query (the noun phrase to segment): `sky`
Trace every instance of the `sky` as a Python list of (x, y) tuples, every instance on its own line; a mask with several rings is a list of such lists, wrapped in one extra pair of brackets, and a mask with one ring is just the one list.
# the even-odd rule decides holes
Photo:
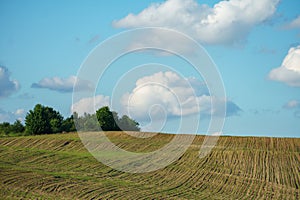
[[(128, 114), (142, 124), (142, 130), (169, 132), (177, 132), (182, 117), (188, 120), (201, 115), (201, 123), (197, 131), (204, 134), (212, 116), (222, 117), (222, 106), (227, 105), (224, 127), (222, 133), (226, 135), (283, 137), (300, 137), (300, 9), (300, 1), (258, 0), (201, 1), (191, 0), (174, 0), (160, 1), (148, 0), (98, 1), (62, 0), (42, 1), (0, 0), (0, 23), (1, 27), (0, 38), (0, 122), (13, 122), (17, 119), (24, 121), (27, 112), (38, 103), (52, 107), (60, 112), (64, 117), (69, 117), (74, 110), (79, 113), (94, 112), (95, 106), (109, 105), (120, 114)], [(217, 97), (211, 94), (206, 81), (190, 64), (178, 56), (155, 50), (133, 52), (119, 58), (112, 63), (95, 86), (88, 77), (80, 78), (80, 70), (86, 63), (90, 56), (110, 38), (125, 31), (145, 27), (158, 27), (177, 31), (191, 38), (202, 46), (221, 76), (226, 93), (226, 98)], [(143, 38), (134, 38), (125, 42), (132, 46), (138, 41), (146, 45), (160, 45), (190, 54), (195, 53), (191, 45), (178, 39), (172, 34), (167, 35), (148, 31)], [(77, 84), (76, 97), (83, 97), (74, 99), (73, 86)], [(121, 43), (117, 43), (111, 48), (118, 48)], [(101, 59), (97, 59), (97, 64), (101, 66)], [(186, 103), (181, 107), (177, 106), (182, 102)], [(108, 48), (104, 52), (113, 51)], [(154, 122), (149, 125), (150, 118)], [(212, 112), (212, 103), (215, 107)]]

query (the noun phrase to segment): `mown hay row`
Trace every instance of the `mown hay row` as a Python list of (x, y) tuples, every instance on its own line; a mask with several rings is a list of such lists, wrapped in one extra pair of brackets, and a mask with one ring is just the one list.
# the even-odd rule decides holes
[[(204, 136), (197, 136), (188, 151), (177, 161), (163, 169), (152, 172), (140, 174), (133, 174), (116, 171), (100, 163), (94, 158), (89, 153), (84, 147), (76, 134), (51, 135), (7, 138), (0, 138), (0, 185), (3, 189), (0, 193), (0, 199), (48, 199), (110, 199), (249, 199), (299, 199), (300, 171), (300, 139), (284, 138), (226, 137), (220, 137), (217, 145), (210, 154), (203, 158), (199, 158), (199, 150), (203, 140)], [(110, 139), (120, 146), (137, 151), (147, 152), (156, 149), (169, 142), (173, 136), (169, 135), (159, 134), (145, 141), (141, 139), (136, 139), (119, 132), (108, 132)]]

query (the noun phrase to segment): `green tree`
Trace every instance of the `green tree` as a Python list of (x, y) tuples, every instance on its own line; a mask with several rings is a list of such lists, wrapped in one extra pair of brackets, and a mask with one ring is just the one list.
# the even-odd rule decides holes
[(52, 108), (50, 107), (42, 106), (41, 104), (37, 104), (34, 108), (34, 109), (29, 111), (26, 116), (25, 118), (26, 132), (29, 134), (38, 134), (55, 133), (60, 132), (63, 119), (63, 118), (60, 113), (56, 111)]
[(113, 120), (114, 118), (113, 129), (115, 131), (120, 131), (121, 129), (119, 127), (119, 120), (120, 120), (117, 112), (113, 111), (112, 110)]
[(51, 132), (52, 133), (58, 133), (62, 131), (62, 120), (57, 118), (54, 118), (50, 120)]
[(75, 124), (74, 121), (74, 116), (77, 117), (78, 117), (78, 114), (77, 113), (73, 113), (71, 116), (63, 120), (62, 125), (62, 131), (69, 132), (75, 132), (76, 130)]
[(109, 107), (105, 106), (97, 110), (96, 114), (97, 118), (102, 130), (105, 131), (118, 131), (122, 130), (127, 131), (140, 131), (139, 124), (139, 123), (125, 115), (120, 118), (118, 117), (118, 113), (114, 111), (110, 111)]
[(96, 111), (96, 116), (102, 130), (105, 131), (113, 131), (116, 123), (114, 119), (113, 114), (110, 110), (108, 106), (106, 106), (101, 108)]
[(1, 134), (8, 135), (11, 131), (11, 126), (9, 122), (4, 122), (0, 124), (0, 132)]
[(86, 117), (84, 123), (84, 130), (87, 131), (99, 131), (99, 124), (95, 115), (89, 115), (89, 117)]
[(130, 118), (126, 115), (123, 115), (121, 119), (119, 119), (119, 125), (122, 130), (127, 131), (140, 131), (139, 124), (139, 123), (134, 120)]
[(11, 125), (11, 132), (14, 133), (21, 133), (25, 131), (25, 127), (24, 126), (21, 122), (20, 120), (16, 120), (14, 123), (14, 124)]

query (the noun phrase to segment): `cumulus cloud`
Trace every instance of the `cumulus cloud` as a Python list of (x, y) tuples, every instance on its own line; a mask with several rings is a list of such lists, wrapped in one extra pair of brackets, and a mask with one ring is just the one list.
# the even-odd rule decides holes
[(16, 111), (12, 112), (6, 111), (0, 108), (0, 123), (3, 122), (8, 122), (12, 123), (16, 120), (18, 120), (23, 121), (25, 116), (25, 114), (26, 114), (24, 109), (17, 109)]
[(168, 0), (162, 3), (155, 3), (146, 8), (138, 14), (133, 14), (131, 13), (122, 19), (113, 21), (113, 25), (118, 28), (153, 27), (163, 27), (172, 28), (187, 33), (201, 42), (209, 44), (233, 44), (245, 41), (247, 35), (255, 25), (262, 23), (272, 16), (275, 12), (279, 0), (262, 0), (258, 1), (246, 0), (236, 0), (222, 1), (216, 4), (212, 8), (204, 4), (199, 4), (194, 0)]
[[(173, 72), (169, 71), (165, 72), (159, 72), (152, 75), (143, 77), (137, 80), (135, 88), (129, 93), (124, 94), (121, 100), (121, 103), (126, 112), (132, 117), (139, 120), (148, 120), (150, 116), (157, 119), (168, 117), (175, 117), (186, 116), (200, 113), (207, 116), (214, 115), (221, 115), (224, 111), (224, 104), (226, 104), (229, 109), (228, 115), (233, 115), (238, 113), (240, 109), (237, 105), (232, 102), (225, 99), (220, 99), (208, 95), (207, 88), (203, 88), (203, 83), (199, 81), (197, 82), (195, 78), (184, 78)], [(212, 103), (217, 106), (212, 108)]]
[(37, 83), (34, 83), (30, 86), (33, 88), (43, 88), (52, 90), (60, 92), (72, 92), (75, 85), (76, 83), (76, 85), (75, 91), (82, 91), (89, 90), (93, 89), (93, 84), (89, 81), (80, 79), (75, 76), (71, 76), (68, 78), (62, 78), (58, 77), (44, 78)]
[(10, 95), (14, 92), (16, 92), (20, 87), (19, 82), (10, 78), (10, 73), (6, 67), (0, 66), (0, 98), (9, 96)]
[(299, 46), (290, 48), (290, 49), (284, 59), (280, 67), (274, 69), (269, 73), (268, 77), (272, 80), (283, 82), (290, 86), (299, 87), (300, 87), (300, 44)]
[(96, 112), (96, 110), (104, 106), (108, 106), (110, 101), (108, 96), (98, 95), (94, 97), (92, 97), (82, 98), (82, 99), (75, 103), (71, 106), (71, 110), (72, 114), (74, 112), (78, 113), (79, 116), (83, 116), (85, 112), (86, 113), (92, 114)]
[(299, 29), (300, 27), (300, 14), (299, 16), (285, 26), (287, 29)]

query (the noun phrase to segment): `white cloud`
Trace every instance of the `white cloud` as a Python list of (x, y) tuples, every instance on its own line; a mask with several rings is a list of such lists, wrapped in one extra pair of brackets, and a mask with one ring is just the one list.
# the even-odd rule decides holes
[(290, 86), (299, 87), (300, 87), (300, 44), (299, 46), (290, 48), (280, 67), (274, 69), (270, 72), (268, 76), (272, 80), (283, 82)]
[(296, 29), (300, 28), (300, 14), (299, 16), (285, 26), (286, 28), (291, 29)]
[(131, 13), (122, 19), (113, 21), (113, 26), (120, 28), (151, 27), (163, 27), (172, 28), (187, 33), (201, 42), (211, 44), (232, 44), (244, 41), (247, 35), (255, 25), (259, 24), (271, 17), (274, 13), (279, 0), (262, 0), (258, 1), (246, 0), (237, 0), (221, 1), (213, 6), (212, 8), (204, 4), (199, 4), (193, 0), (168, 0), (162, 3), (154, 3), (136, 15)]
[(75, 76), (71, 76), (68, 78), (53, 77), (51, 78), (44, 78), (37, 83), (33, 83), (31, 87), (34, 88), (44, 88), (61, 92), (71, 92), (73, 91), (73, 87), (76, 86), (75, 89), (75, 91), (82, 91), (89, 90), (93, 89), (93, 84), (90, 82), (86, 80), (82, 80), (78, 78)]
[(96, 110), (104, 106), (108, 106), (110, 101), (108, 96), (98, 95), (94, 97), (92, 97), (82, 98), (82, 99), (72, 105), (71, 110), (72, 114), (73, 112), (77, 112), (79, 116), (83, 116), (85, 112), (86, 113), (93, 114), (97, 111)]
[(9, 96), (10, 95), (14, 92), (16, 92), (20, 87), (19, 82), (10, 78), (10, 73), (6, 67), (0, 66), (0, 98)]
[[(209, 96), (206, 89), (198, 89), (193, 87), (203, 85), (201, 81), (196, 82), (195, 78), (183, 78), (173, 72), (168, 71), (166, 72), (159, 72), (149, 76), (146, 76), (137, 80), (135, 88), (131, 92), (124, 95), (121, 100), (121, 104), (125, 110), (124, 112), (135, 119), (142, 120), (148, 120), (150, 116), (154, 119), (159, 119), (167, 117), (178, 117), (201, 113), (205, 115), (219, 115), (225, 110), (222, 110), (224, 104), (229, 105), (230, 110), (229, 115), (235, 114), (241, 109), (230, 101), (224, 100)], [(212, 109), (211, 105), (212, 101), (216, 106)]]
[(18, 120), (23, 121), (25, 117), (25, 113), (26, 114), (24, 109), (17, 109), (16, 111), (12, 112), (6, 111), (0, 108), (0, 123), (3, 122), (7, 122), (12, 123), (16, 120)]
[(23, 109), (17, 109), (14, 113), (15, 115), (20, 116), (24, 114), (25, 112), (25, 110)]

